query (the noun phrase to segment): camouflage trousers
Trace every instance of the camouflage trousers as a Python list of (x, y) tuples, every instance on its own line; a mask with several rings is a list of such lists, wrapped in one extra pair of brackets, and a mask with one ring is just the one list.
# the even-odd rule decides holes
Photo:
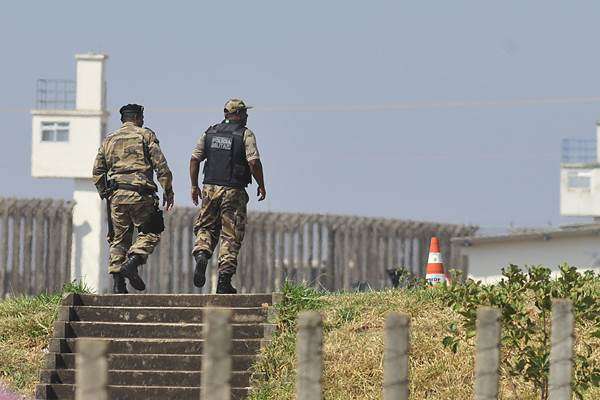
[[(160, 240), (160, 235), (153, 233), (145, 233), (139, 232), (139, 227), (150, 218), (154, 211), (155, 207), (155, 202), (146, 202), (134, 204), (111, 204), (111, 215), (113, 226), (114, 234), (110, 244), (109, 267), (109, 273), (115, 272), (119, 272), (128, 255), (135, 254), (140, 255), (145, 262), (147, 258), (154, 250)], [(134, 243), (133, 242), (134, 227), (138, 229), (138, 234)]]
[(218, 272), (232, 274), (236, 272), (238, 256), (244, 236), (247, 217), (247, 205), (249, 198), (245, 190), (214, 185), (204, 185), (202, 192), (202, 205), (194, 224), (194, 232), (196, 236), (193, 254), (197, 255), (201, 250), (212, 256), (220, 237), (221, 242), (219, 250)]

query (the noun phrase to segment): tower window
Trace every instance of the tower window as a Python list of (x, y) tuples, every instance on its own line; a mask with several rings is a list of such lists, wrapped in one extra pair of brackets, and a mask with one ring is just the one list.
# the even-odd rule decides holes
[(591, 186), (591, 173), (588, 169), (583, 171), (568, 171), (568, 180), (567, 184), (569, 189), (579, 189), (590, 190)]
[(69, 122), (42, 122), (42, 141), (47, 142), (69, 142)]

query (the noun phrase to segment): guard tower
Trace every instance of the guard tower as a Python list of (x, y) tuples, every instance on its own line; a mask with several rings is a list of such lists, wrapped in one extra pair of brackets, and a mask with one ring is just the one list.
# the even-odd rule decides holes
[(102, 292), (106, 285), (106, 271), (103, 267), (107, 259), (107, 253), (105, 212), (92, 181), (91, 173), (95, 156), (106, 132), (106, 124), (109, 114), (106, 108), (105, 62), (109, 56), (102, 54), (89, 53), (76, 55), (76, 81), (39, 79), (37, 83), (36, 109), (32, 110), (32, 152), (31, 169), (33, 178), (62, 178), (74, 180), (73, 250), (72, 259), (72, 279), (82, 279), (97, 292)]
[(596, 218), (600, 217), (600, 150), (597, 145), (600, 135), (600, 122), (596, 123), (596, 139), (564, 139), (562, 143), (561, 177), (560, 200), (561, 215), (568, 216), (584, 216)]

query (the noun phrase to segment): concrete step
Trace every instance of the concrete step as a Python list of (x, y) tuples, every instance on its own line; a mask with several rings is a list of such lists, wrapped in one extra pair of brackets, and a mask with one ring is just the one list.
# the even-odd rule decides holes
[(272, 304), (273, 294), (248, 294), (226, 295), (155, 295), (148, 294), (106, 295), (73, 294), (64, 299), (62, 305), (68, 306), (72, 305), (77, 306), (118, 306), (141, 307), (231, 307), (240, 308), (249, 307), (254, 308)]
[[(207, 308), (195, 307), (135, 307), (113, 306), (76, 306), (72, 307), (61, 307), (59, 315), (59, 320), (66, 321), (89, 321), (112, 322), (183, 323), (202, 323), (204, 312)], [(232, 314), (231, 322), (235, 324), (250, 324), (263, 323), (267, 321), (268, 307), (254, 307), (252, 308), (231, 308)]]
[[(109, 343), (108, 353), (131, 354), (148, 354), (199, 355), (203, 354), (203, 345), (204, 341), (201, 339), (174, 339), (121, 338), (117, 339), (106, 339)], [(232, 341), (232, 355), (251, 355), (256, 354), (260, 351), (261, 345), (268, 341), (264, 339), (236, 339)], [(52, 353), (76, 353), (76, 343), (77, 339), (71, 338), (54, 338), (50, 340), (48, 351)]]
[[(128, 400), (168, 400), (172, 399), (181, 400), (198, 400), (200, 397), (200, 387), (162, 387), (140, 386), (109, 386), (109, 396), (111, 399)], [(53, 399), (70, 400), (75, 398), (75, 392), (74, 385), (64, 384), (49, 384), (45, 385), (38, 385), (36, 388), (36, 399)], [(245, 399), (249, 392), (249, 388), (232, 388), (232, 400), (238, 400)]]
[[(173, 339), (182, 338), (202, 338), (203, 324), (180, 324), (133, 323), (91, 322), (69, 322), (57, 321), (54, 325), (54, 336), (67, 338), (74, 337), (113, 338), (168, 338)], [(245, 324), (232, 324), (232, 339), (254, 339), (263, 338), (274, 326), (267, 324), (255, 324), (251, 325)]]
[[(167, 371), (201, 371), (201, 367), (204, 356), (200, 355), (145, 354), (108, 354), (108, 370), (144, 370)], [(45, 357), (45, 369), (51, 370), (62, 369), (75, 369), (75, 353), (69, 353), (64, 354), (58, 353), (48, 353)], [(241, 372), (248, 371), (257, 356), (253, 355), (234, 355), (232, 358), (232, 371), (236, 371)]]
[(74, 399), (74, 391), (76, 338), (84, 337), (108, 340), (109, 398), (114, 399), (166, 399), (196, 400), (200, 397), (201, 369), (204, 360), (203, 318), (206, 307), (232, 308), (233, 351), (232, 366), (234, 373), (232, 377), (233, 399), (245, 399), (249, 391), (251, 368), (263, 344), (268, 342), (275, 327), (267, 322), (271, 306), (278, 296), (269, 294), (217, 295), (83, 295), (72, 294), (64, 298), (49, 346), (45, 368), (40, 374), (41, 384), (36, 387), (36, 399)]
[[(123, 370), (109, 371), (109, 385), (124, 386), (164, 386), (173, 387), (178, 386), (191, 387), (203, 385), (202, 384), (200, 371), (154, 371), (140, 370), (142, 371)], [(61, 369), (57, 370), (42, 370), (40, 374), (40, 382), (48, 384), (75, 384), (75, 370), (71, 369)], [(250, 387), (250, 381), (251, 373), (247, 372), (233, 372), (230, 383), (232, 387)]]

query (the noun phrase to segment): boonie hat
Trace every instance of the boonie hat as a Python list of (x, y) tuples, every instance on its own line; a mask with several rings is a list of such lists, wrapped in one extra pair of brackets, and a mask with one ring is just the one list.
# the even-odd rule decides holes
[(224, 107), (224, 112), (227, 113), (233, 113), (244, 110), (251, 109), (252, 107), (245, 104), (243, 100), (234, 98), (227, 101)]

